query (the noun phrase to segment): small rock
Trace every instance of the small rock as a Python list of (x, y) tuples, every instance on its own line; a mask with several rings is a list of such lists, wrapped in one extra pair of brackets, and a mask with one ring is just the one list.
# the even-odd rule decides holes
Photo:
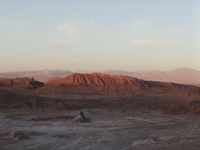
[(5, 139), (9, 139), (17, 141), (18, 140), (22, 140), (29, 139), (29, 136), (22, 132), (18, 132), (14, 131), (12, 132), (6, 133), (4, 137)]

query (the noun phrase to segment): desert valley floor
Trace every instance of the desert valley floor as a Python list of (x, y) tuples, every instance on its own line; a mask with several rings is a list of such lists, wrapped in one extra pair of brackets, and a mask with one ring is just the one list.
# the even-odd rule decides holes
[(0, 115), (1, 124), (0, 125), (0, 133), (1, 135), (0, 140), (1, 150), (69, 150), (162, 150), (199, 150), (200, 146), (199, 139), (200, 141), (200, 122), (199, 117), (195, 116), (175, 115), (165, 115), (156, 111), (152, 111), (148, 113), (143, 113), (135, 111), (122, 112), (121, 110), (115, 109), (92, 109), (86, 110), (86, 115), (90, 117), (91, 122), (84, 123), (73, 121), (73, 118), (79, 114), (79, 111), (63, 111), (57, 110), (57, 111), (38, 109), (39, 110), (31, 109), (18, 109), (12, 110), (6, 109), (2, 109)]
[(38, 81), (33, 78), (0, 78), (0, 150), (200, 150), (200, 88), (195, 86), (164, 82), (147, 81), (128, 76), (114, 75), (110, 75), (98, 73), (86, 74), (77, 73), (61, 78), (53, 78), (44, 83)]

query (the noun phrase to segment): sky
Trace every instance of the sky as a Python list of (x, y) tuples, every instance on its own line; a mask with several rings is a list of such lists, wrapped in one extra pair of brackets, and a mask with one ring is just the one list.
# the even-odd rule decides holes
[(186, 67), (200, 69), (200, 0), (47, 0), (0, 0), (0, 72), (18, 71), (27, 70), (56, 69), (78, 71), (82, 70), (97, 71), (101, 71), (109, 69), (134, 71), (139, 70), (170, 70), (175, 68)]

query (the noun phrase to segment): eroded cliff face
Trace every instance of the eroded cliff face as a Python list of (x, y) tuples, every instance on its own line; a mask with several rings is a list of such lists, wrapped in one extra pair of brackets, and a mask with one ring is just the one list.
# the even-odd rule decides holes
[(56, 86), (65, 85), (65, 86), (72, 85), (91, 85), (97, 87), (108, 87), (108, 88), (120, 86), (131, 86), (144, 87), (145, 85), (145, 83), (143, 81), (136, 78), (126, 76), (116, 75), (110, 75), (98, 73), (86, 74), (75, 73), (71, 75), (63, 78), (57, 78), (51, 79), (46, 82), (46, 85)]
[(86, 74), (75, 73), (75, 74), (70, 75), (63, 78), (57, 78), (49, 79), (46, 83), (44, 87), (41, 91), (45, 93), (74, 94), (101, 94), (116, 95), (131, 94), (129, 95), (141, 93), (145, 94), (154, 93), (169, 94), (175, 96), (184, 96), (189, 97), (187, 96), (199, 97), (200, 93), (200, 88), (192, 86), (178, 84), (165, 82), (146, 81), (132, 77), (120, 75), (111, 75), (98, 73)]
[(46, 82), (44, 90), (50, 90), (54, 93), (56, 93), (59, 91), (62, 93), (68, 92), (69, 93), (75, 93), (96, 94), (102, 94), (100, 93), (108, 94), (112, 94), (125, 93), (132, 92), (136, 90), (142, 90), (146, 88), (147, 88), (145, 82), (139, 79), (131, 77), (126, 76), (114, 75), (110, 75), (98, 73), (86, 74), (75, 73), (75, 74), (70, 75), (63, 78), (55, 78), (51, 79)]

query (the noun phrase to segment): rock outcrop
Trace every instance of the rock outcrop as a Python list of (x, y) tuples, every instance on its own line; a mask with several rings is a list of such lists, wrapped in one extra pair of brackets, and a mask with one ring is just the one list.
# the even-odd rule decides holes
[(23, 88), (34, 89), (44, 86), (44, 83), (34, 80), (34, 78), (30, 78), (24, 77), (26, 78), (16, 78), (12, 79), (6, 78), (0, 78), (0, 87), (18, 87)]
[(142, 90), (146, 88), (146, 86), (145, 82), (139, 79), (131, 77), (126, 76), (114, 75), (110, 75), (98, 73), (86, 74), (74, 73), (74, 74), (67, 76), (63, 78), (54, 78), (47, 81), (43, 90), (44, 91), (48, 92), (50, 89), (51, 93), (68, 93), (75, 94), (73, 93), (84, 94), (100, 94), (104, 93), (110, 94), (125, 93), (138, 90)]
[(102, 94), (100, 93), (109, 94), (114, 94), (118, 95), (123, 94), (129, 94), (145, 92), (146, 93), (168, 93), (172, 94), (176, 96), (197, 96), (197, 98), (200, 94), (200, 88), (192, 86), (165, 82), (147, 81), (132, 77), (128, 76), (118, 75), (111, 75), (98, 73), (86, 74), (74, 73), (74, 74), (67, 76), (63, 78), (57, 78), (49, 79), (46, 83), (44, 88), (42, 88), (43, 92), (57, 93), (62, 94), (67, 94), (65, 93), (72, 94), (74, 93), (79, 94)]
[(145, 87), (145, 83), (142, 80), (135, 78), (127, 76), (117, 75), (110, 75), (98, 73), (86, 74), (75, 73), (73, 74), (63, 78), (57, 78), (51, 79), (46, 82), (46, 85), (51, 85), (55, 86), (66, 85), (64, 86), (73, 85), (90, 85), (98, 87), (111, 87), (126, 86), (130, 86), (128, 85), (139, 87)]

